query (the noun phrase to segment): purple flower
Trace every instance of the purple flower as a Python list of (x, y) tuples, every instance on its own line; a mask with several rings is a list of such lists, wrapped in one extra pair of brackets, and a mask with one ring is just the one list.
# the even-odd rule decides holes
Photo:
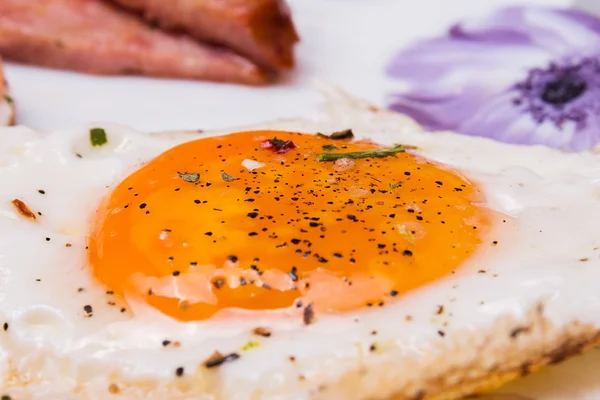
[(409, 115), (431, 130), (447, 129), (470, 135), (483, 136), (514, 144), (540, 144), (571, 151), (585, 150), (600, 142), (600, 19), (580, 11), (559, 9), (514, 7), (500, 10), (484, 18), (470, 21), (453, 26), (445, 37), (420, 42), (398, 54), (388, 68), (389, 75), (400, 80), (404, 87), (398, 93), (391, 96), (389, 108)]

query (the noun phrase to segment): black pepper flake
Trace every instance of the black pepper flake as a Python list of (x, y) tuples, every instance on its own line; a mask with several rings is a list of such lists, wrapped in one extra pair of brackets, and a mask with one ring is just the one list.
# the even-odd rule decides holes
[(234, 255), (230, 255), (229, 257), (228, 255), (227, 261), (232, 262), (230, 263), (234, 263), (238, 262), (238, 257)]
[(41, 189), (37, 191), (41, 194), (45, 194), (46, 193), (45, 190), (41, 190)]
[(377, 348), (375, 344), (371, 344), (369, 350), (371, 352), (375, 352)]
[(297, 245), (301, 243), (301, 240), (299, 239), (293, 238), (295, 239), (291, 239), (291, 242), (295, 245)]
[(85, 305), (83, 308), (84, 310), (88, 315), (92, 313), (93, 311), (92, 306), (90, 305)]
[(250, 232), (249, 231), (248, 236), (256, 236), (259, 234), (256, 232)]
[(246, 215), (249, 217), (254, 219), (255, 218), (259, 215), (258, 214), (257, 212), (250, 212)]
[(315, 316), (312, 304), (309, 304), (304, 308), (303, 313), (303, 321), (305, 325), (309, 325), (313, 323), (314, 321)]
[(168, 346), (171, 342), (170, 340), (163, 340), (162, 345), (164, 347)]
[(413, 255), (412, 251), (411, 251), (407, 249), (403, 251), (403, 255), (406, 256), (411, 256)]
[(437, 332), (439, 336), (443, 337), (445, 336), (445, 332), (441, 330), (438, 330)]
[(9, 328), (9, 325), (6, 321), (3, 325), (4, 332), (5, 330), (6, 332)]
[(213, 234), (213, 233), (209, 231), (210, 232), (205, 232), (204, 235), (208, 236), (212, 236)]
[(184, 368), (182, 367), (178, 367), (175, 372), (175, 375), (178, 377), (180, 377), (184, 375)]
[(390, 296), (394, 297), (398, 295), (398, 292), (396, 290), (392, 290), (391, 292), (390, 290)]
[(147, 204), (145, 203), (141, 203), (139, 206), (140, 209), (145, 209), (147, 206)]
[(217, 289), (219, 289), (224, 286), (226, 282), (225, 279), (221, 278), (216, 278), (212, 280), (212, 282), (213, 286)]
[(174, 276), (178, 276), (180, 275), (180, 271), (176, 271), (178, 270), (172, 272), (173, 277)]
[(318, 227), (320, 224), (316, 222), (310, 222), (309, 225), (311, 227)]
[(298, 281), (297, 270), (298, 269), (294, 266), (288, 274), (288, 275), (293, 282)]
[(220, 366), (225, 363), (228, 362), (234, 361), (240, 358), (240, 355), (236, 353), (231, 353), (227, 355), (223, 356), (221, 355), (217, 352), (208, 360), (204, 363), (205, 367), (208, 368), (212, 368)]

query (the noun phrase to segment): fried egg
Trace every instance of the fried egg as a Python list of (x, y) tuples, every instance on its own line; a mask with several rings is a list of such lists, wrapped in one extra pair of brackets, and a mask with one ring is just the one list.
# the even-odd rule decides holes
[(596, 284), (600, 276), (600, 157), (594, 153), (568, 154), (541, 147), (519, 147), (452, 133), (426, 133), (409, 118), (338, 99), (326, 115), (268, 123), (233, 132), (182, 132), (143, 134), (122, 126), (106, 125), (43, 133), (20, 127), (2, 129), (0, 147), (0, 219), (0, 368), (3, 395), (18, 399), (449, 399), (493, 388), (508, 380), (562, 360), (593, 345), (599, 339), (600, 301)]

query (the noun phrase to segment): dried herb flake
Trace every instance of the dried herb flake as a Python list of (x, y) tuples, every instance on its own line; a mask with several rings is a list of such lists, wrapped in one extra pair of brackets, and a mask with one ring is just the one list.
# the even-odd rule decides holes
[(317, 133), (317, 136), (330, 139), (337, 140), (350, 139), (354, 137), (354, 135), (352, 129), (345, 129), (345, 130), (334, 132), (330, 135), (326, 135), (321, 133)]
[(222, 180), (226, 182), (232, 182), (238, 179), (230, 175), (223, 171), (221, 173)]
[(177, 171), (178, 176), (183, 180), (190, 183), (194, 183), (198, 182), (200, 178), (200, 174), (198, 173), (190, 173), (184, 172), (186, 173), (178, 172)]

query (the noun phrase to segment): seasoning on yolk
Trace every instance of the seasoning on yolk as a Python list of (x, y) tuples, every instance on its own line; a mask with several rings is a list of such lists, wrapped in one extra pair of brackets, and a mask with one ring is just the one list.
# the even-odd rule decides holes
[[(286, 132), (256, 131), (202, 139), (180, 145), (162, 154), (125, 179), (103, 201), (96, 215), (89, 241), (89, 261), (96, 277), (117, 294), (138, 297), (165, 314), (184, 321), (206, 319), (221, 309), (274, 310), (308, 304), (320, 312), (351, 310), (368, 305), (384, 304), (399, 294), (441, 277), (452, 271), (476, 250), (490, 222), (490, 210), (475, 205), (484, 201), (478, 188), (454, 172), (406, 152), (383, 158), (356, 159), (350, 164), (318, 161), (316, 155), (324, 152), (323, 145), (336, 144), (336, 153), (377, 149), (377, 145), (367, 142), (334, 141), (313, 135)], [(294, 143), (295, 147), (284, 153), (278, 153), (260, 144), (273, 137)], [(256, 169), (247, 169), (245, 160), (251, 160)]]

